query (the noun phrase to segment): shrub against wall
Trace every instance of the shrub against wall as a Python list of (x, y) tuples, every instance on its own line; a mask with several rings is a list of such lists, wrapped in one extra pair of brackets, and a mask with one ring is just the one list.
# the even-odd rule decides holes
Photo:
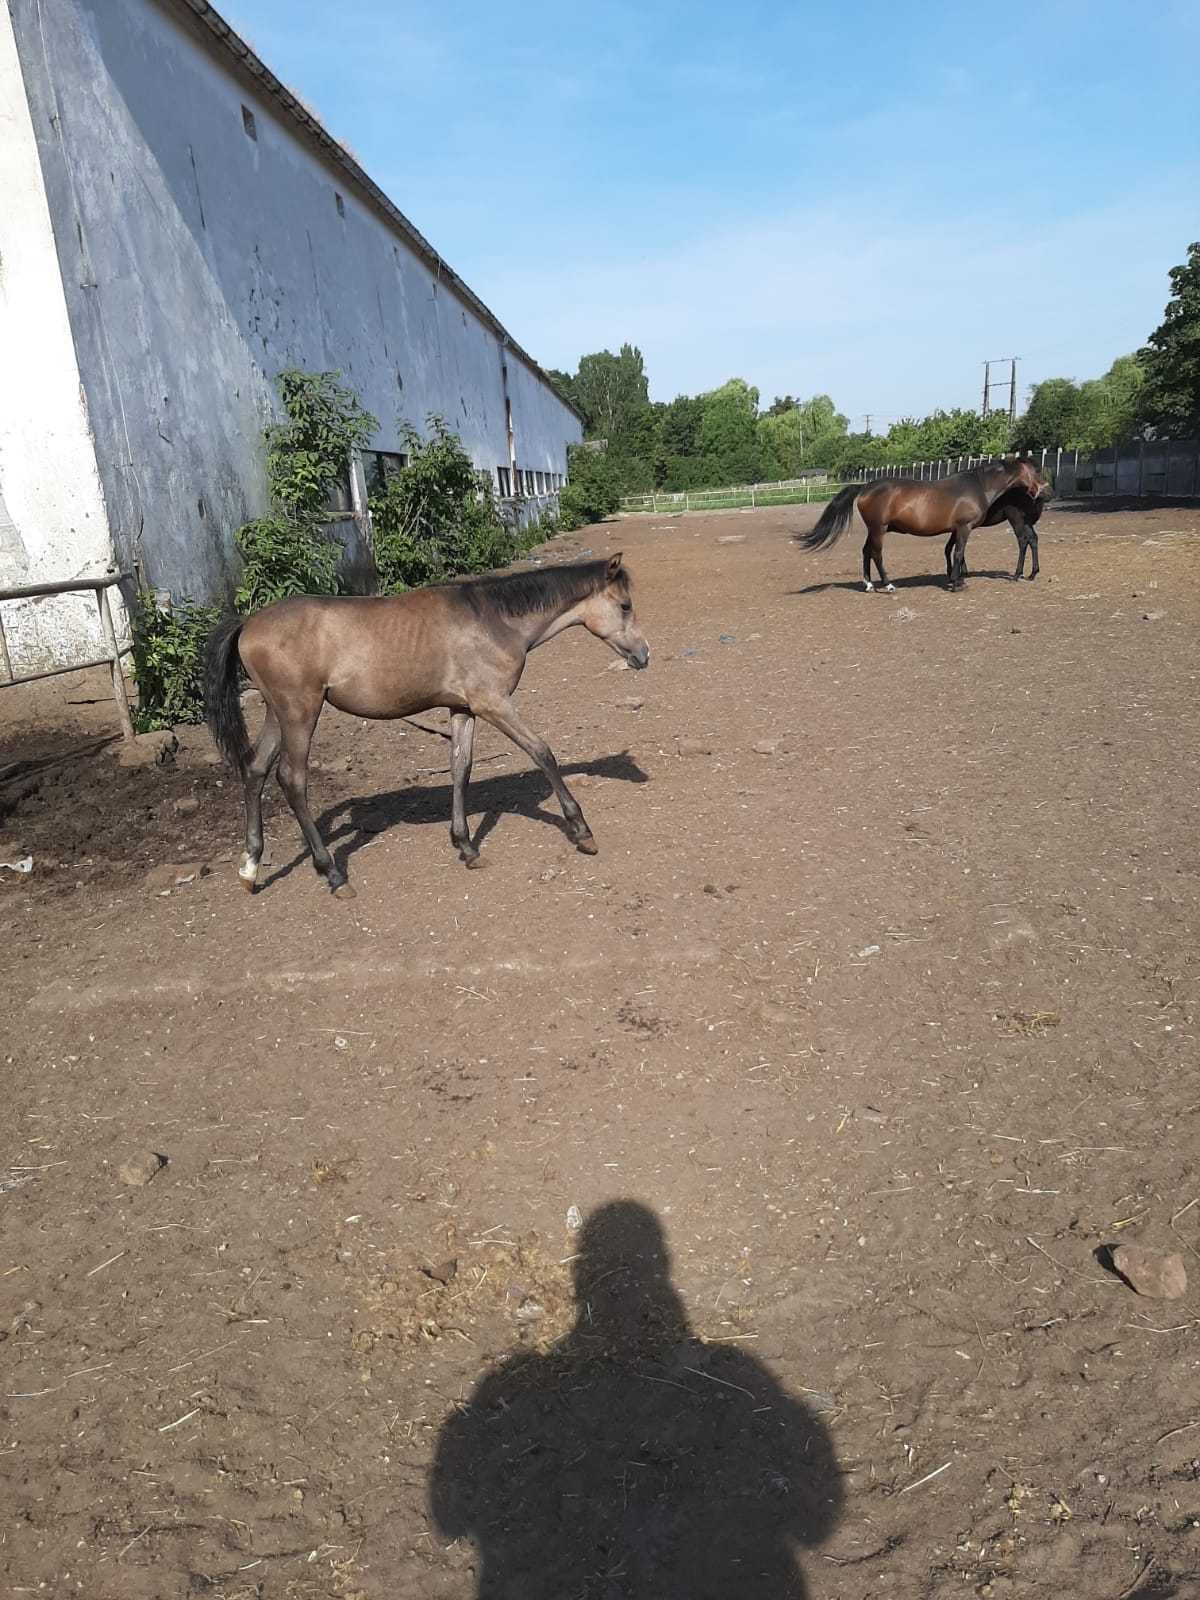
[(251, 611), (293, 594), (330, 594), (338, 592), (337, 570), (342, 552), (325, 531), (332, 496), (346, 481), (352, 454), (366, 446), (379, 427), (376, 419), (362, 408), (353, 392), (341, 384), (337, 372), (308, 373), (290, 368), (279, 375), (278, 386), (287, 421), (268, 426), (265, 436), (267, 473), (273, 509), (267, 516), (242, 525), (233, 537), (242, 562), (242, 577), (234, 598), (239, 611)]

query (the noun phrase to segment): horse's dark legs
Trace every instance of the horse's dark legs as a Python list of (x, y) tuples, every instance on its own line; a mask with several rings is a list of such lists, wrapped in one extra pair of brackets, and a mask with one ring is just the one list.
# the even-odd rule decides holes
[(323, 701), (318, 702), (314, 710), (307, 708), (297, 717), (280, 716), (283, 733), (283, 746), (277, 771), (278, 780), (311, 851), (316, 869), (325, 876), (334, 893), (347, 898), (353, 897), (355, 892), (348, 883), (345, 874), (336, 866), (308, 808), (307, 797), (308, 760), (311, 741)]
[(263, 850), (262, 795), (266, 780), (279, 755), (282, 739), (280, 724), (272, 709), (268, 706), (265, 722), (244, 778), (244, 791), (246, 814), (245, 847), (239, 867), (239, 876), (246, 890), (253, 892)]
[[(953, 572), (952, 555), (957, 537), (952, 533), (948, 539), (945, 548), (945, 555), (948, 586), (951, 581)], [(968, 575), (964, 545), (963, 564), (962, 570), (964, 578)]]
[(1038, 558), (1038, 538), (1034, 526), (1027, 522), (1017, 507), (1006, 508), (1006, 514), (1018, 541), (1019, 550), (1017, 567), (1013, 576), (1015, 582), (1023, 577), (1027, 549), (1032, 551), (1032, 568), (1029, 576), (1031, 580), (1036, 578), (1040, 569)]
[(571, 840), (583, 854), (597, 854), (598, 848), (580, 807), (561, 776), (556, 758), (547, 743), (523, 724), (510, 700), (504, 699), (487, 704), (478, 704), (473, 709), (509, 738), (531, 758), (548, 779), (560, 804)]
[(863, 568), (864, 588), (865, 592), (873, 592), (874, 586), (871, 580), (871, 565), (874, 561), (880, 582), (885, 592), (894, 593), (894, 586), (888, 579), (882, 560), (884, 528), (869, 527), (866, 541), (863, 548)]
[(966, 575), (966, 562), (965, 558), (966, 546), (970, 530), (970, 524), (960, 524), (955, 527), (952, 538), (953, 548), (951, 559), (951, 569), (948, 575), (948, 586), (951, 591), (962, 590)]
[(479, 864), (479, 851), (472, 841), (466, 817), (466, 791), (470, 781), (472, 767), (475, 717), (467, 713), (452, 713), (451, 720), (452, 817), (450, 832), (452, 842), (458, 850), (462, 859), (469, 868)]

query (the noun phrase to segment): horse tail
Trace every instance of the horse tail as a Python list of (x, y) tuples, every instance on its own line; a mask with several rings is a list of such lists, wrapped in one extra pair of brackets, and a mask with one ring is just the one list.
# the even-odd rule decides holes
[(804, 549), (811, 551), (830, 547), (839, 539), (849, 526), (857, 497), (864, 487), (863, 483), (853, 483), (845, 486), (829, 501), (813, 529), (806, 534), (795, 533), (792, 539)]
[(224, 756), (239, 774), (244, 777), (252, 754), (241, 705), (239, 686), (240, 659), (237, 646), (245, 618), (232, 613), (217, 624), (207, 642), (204, 675), (205, 719), (216, 744)]

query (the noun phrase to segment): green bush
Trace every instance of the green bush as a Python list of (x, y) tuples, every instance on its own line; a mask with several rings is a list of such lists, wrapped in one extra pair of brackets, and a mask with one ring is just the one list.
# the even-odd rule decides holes
[(307, 373), (291, 368), (281, 373), (277, 382), (287, 420), (266, 429), (267, 472), (273, 508), (269, 515), (243, 525), (233, 537), (242, 560), (242, 578), (234, 598), (239, 611), (253, 610), (294, 594), (336, 594), (339, 588), (337, 572), (342, 550), (325, 532), (331, 496), (346, 480), (352, 454), (369, 443), (379, 424), (339, 381), (337, 372)]
[(569, 480), (559, 496), (561, 526), (565, 529), (572, 529), (603, 520), (618, 508), (621, 492), (616, 472), (604, 451), (573, 446), (569, 453)]
[(221, 616), (220, 608), (188, 601), (160, 610), (152, 593), (144, 591), (138, 593), (131, 617), (133, 667), (138, 690), (138, 703), (132, 715), (137, 732), (149, 732), (202, 721), (204, 652), (206, 638)]
[(288, 596), (298, 594), (336, 594), (339, 588), (337, 569), (342, 551), (316, 526), (278, 514), (244, 524), (233, 537), (242, 562), (242, 579), (235, 593), (235, 605), (240, 612), (254, 611)]
[(460, 441), (440, 417), (430, 415), (428, 439), (409, 426), (403, 430), (408, 460), (370, 500), (374, 553), (381, 593), (392, 593), (502, 566), (541, 537), (535, 530), (532, 537), (508, 527), (499, 514), (489, 481), (478, 474)]

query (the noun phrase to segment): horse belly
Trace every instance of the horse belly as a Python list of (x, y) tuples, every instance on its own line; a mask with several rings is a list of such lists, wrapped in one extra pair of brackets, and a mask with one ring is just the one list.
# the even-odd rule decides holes
[(440, 706), (457, 707), (457, 699), (440, 683), (413, 673), (372, 673), (346, 674), (327, 688), (326, 697), (329, 704), (348, 714), (375, 720), (385, 720), (413, 715)]

